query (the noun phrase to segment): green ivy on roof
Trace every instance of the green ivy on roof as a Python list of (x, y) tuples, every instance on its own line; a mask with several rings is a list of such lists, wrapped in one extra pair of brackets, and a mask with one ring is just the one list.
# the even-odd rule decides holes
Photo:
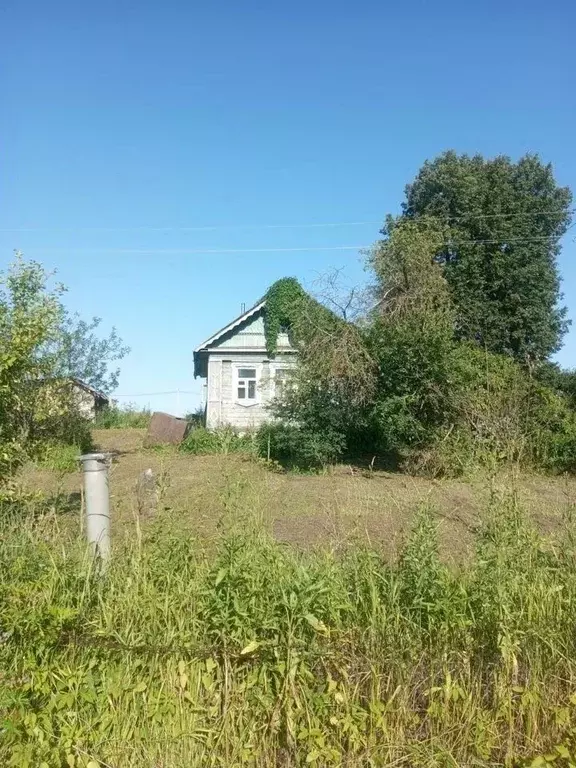
[(286, 277), (280, 279), (270, 286), (265, 296), (264, 327), (267, 352), (270, 357), (274, 357), (277, 351), (278, 336), (284, 328), (288, 333), (291, 343), (296, 349), (301, 348), (311, 336), (321, 328), (327, 332), (334, 330), (344, 322), (328, 309), (310, 296), (301, 286), (295, 277)]

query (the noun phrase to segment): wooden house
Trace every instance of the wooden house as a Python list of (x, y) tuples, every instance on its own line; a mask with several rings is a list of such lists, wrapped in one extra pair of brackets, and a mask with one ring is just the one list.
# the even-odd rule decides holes
[(264, 327), (265, 299), (242, 314), (197, 347), (194, 352), (194, 375), (205, 379), (206, 426), (210, 429), (225, 425), (231, 425), (240, 429), (255, 427), (271, 418), (267, 407), (274, 396), (279, 394), (290, 368), (294, 366), (296, 350), (292, 347), (287, 333), (281, 332), (278, 337), (276, 354), (272, 360), (267, 353)]

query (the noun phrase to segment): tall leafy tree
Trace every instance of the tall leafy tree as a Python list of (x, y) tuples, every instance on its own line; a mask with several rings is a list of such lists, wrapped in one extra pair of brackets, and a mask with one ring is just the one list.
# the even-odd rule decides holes
[[(88, 323), (68, 313), (62, 302), (64, 286), (52, 285), (51, 276), (39, 263), (26, 260), (18, 253), (15, 260), (6, 272), (0, 272), (0, 475), (3, 463), (10, 463), (12, 456), (45, 439), (76, 439), (74, 417), (78, 415), (77, 400), (69, 383), (69, 377), (76, 377), (107, 392), (116, 385), (118, 371), (110, 365), (120, 359), (129, 351), (114, 330), (108, 337), (100, 338), (96, 332), (100, 321), (95, 319)], [(86, 425), (80, 425), (79, 430), (84, 434)]]
[(38, 383), (50, 379), (53, 375), (56, 359), (50, 350), (58, 336), (59, 328), (63, 318), (63, 308), (60, 300), (63, 290), (62, 286), (48, 287), (47, 283), (48, 277), (41, 265), (35, 262), (27, 262), (18, 254), (16, 260), (7, 273), (0, 273), (0, 469), (2, 468), (1, 455), (6, 452), (6, 443), (27, 440), (33, 427), (38, 408), (39, 390)]
[(366, 333), (369, 348), (379, 370), (378, 388), (373, 406), (373, 415), (380, 434), (380, 443), (388, 449), (401, 449), (407, 445), (422, 444), (430, 441), (447, 419), (448, 397), (452, 382), (451, 357), (453, 348), (454, 311), (442, 268), (434, 259), (444, 240), (444, 230), (434, 218), (424, 216), (414, 221), (388, 219), (387, 238), (372, 249), (369, 260), (381, 287), (381, 299), (374, 311), (371, 324)]
[(505, 156), (488, 159), (479, 156), (458, 155), (450, 151), (424, 164), (413, 183), (407, 186), (403, 218), (414, 219), (424, 215), (436, 217), (449, 226), (435, 257), (443, 266), (456, 308), (456, 335), (460, 338), (472, 340), (488, 350), (509, 355), (528, 366), (558, 351), (567, 328), (566, 311), (561, 305), (560, 282), (556, 259), (560, 250), (559, 239), (565, 232), (570, 222), (571, 191), (556, 184), (551, 166), (545, 164), (535, 155), (527, 155), (516, 162)]
[(124, 344), (114, 327), (107, 337), (100, 337), (97, 332), (101, 322), (100, 318), (95, 317), (90, 321), (85, 321), (77, 314), (72, 315), (64, 314), (54, 348), (57, 363), (55, 373), (62, 377), (78, 378), (101, 392), (108, 394), (117, 388), (120, 368), (110, 366), (130, 352), (130, 348)]

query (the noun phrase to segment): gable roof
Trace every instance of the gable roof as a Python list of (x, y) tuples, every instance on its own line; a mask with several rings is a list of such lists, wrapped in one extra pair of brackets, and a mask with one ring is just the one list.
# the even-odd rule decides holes
[(211, 347), (218, 344), (222, 338), (232, 331), (238, 328), (255, 316), (264, 308), (266, 303), (265, 299), (261, 299), (258, 303), (237, 317), (206, 340), (195, 349), (193, 354), (194, 364), (194, 377), (197, 378), (198, 376), (207, 377), (207, 363), (208, 353)]
[(96, 389), (84, 381), (76, 377), (73, 376), (69, 378), (75, 385), (94, 396), (96, 398), (109, 402), (110, 400), (109, 396), (101, 391)]
[[(226, 344), (226, 335), (242, 334), (241, 327), (265, 309), (267, 302), (267, 298), (275, 289), (278, 294), (278, 289), (285, 288), (288, 283), (300, 294), (306, 293), (295, 278), (282, 278), (273, 284), (263, 298), (250, 308), (207, 339), (194, 349), (194, 377), (207, 377), (207, 367), (208, 359), (213, 347), (219, 347)], [(288, 338), (288, 343), (281, 352), (296, 352)], [(266, 334), (265, 326), (263, 332), (259, 330), (258, 335), (262, 341)], [(249, 348), (241, 344), (241, 349), (233, 351), (248, 352)], [(261, 344), (256, 348), (263, 351), (267, 344)], [(226, 351), (232, 351), (230, 345), (226, 345)], [(327, 313), (334, 315), (328, 308), (324, 307)], [(318, 304), (317, 301), (308, 296), (310, 300)], [(217, 351), (224, 351), (222, 348)]]
[(259, 311), (264, 308), (266, 302), (264, 298), (258, 303), (239, 316), (230, 323), (221, 329), (197, 347), (194, 351), (194, 356), (205, 350), (216, 342), (227, 333), (234, 329), (253, 316)]

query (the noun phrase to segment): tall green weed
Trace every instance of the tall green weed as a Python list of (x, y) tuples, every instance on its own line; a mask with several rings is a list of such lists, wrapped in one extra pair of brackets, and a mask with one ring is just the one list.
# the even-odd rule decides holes
[(377, 552), (357, 547), (339, 553), (299, 553), (274, 543), (250, 511), (250, 489), (231, 479), (222, 500), (224, 511), (220, 539), (208, 550), (168, 518), (160, 518), (135, 538), (116, 539), (113, 559), (105, 575), (99, 575), (80, 542), (52, 516), (4, 520), (0, 540), (0, 708), (2, 712), (0, 760), (5, 766), (150, 766), (309, 765), (313, 766), (515, 764), (546, 754), (558, 765), (571, 765), (576, 727), (576, 538), (569, 514), (559, 547), (553, 549), (527, 522), (513, 495), (495, 495), (477, 539), (476, 555), (455, 569), (439, 558), (435, 510), (422, 508), (395, 564)]
[(128, 428), (147, 428), (150, 422), (151, 417), (151, 413), (149, 409), (140, 409), (133, 405), (129, 405), (122, 407), (107, 407), (97, 414), (94, 425), (96, 428), (103, 429)]
[(196, 427), (191, 429), (180, 445), (180, 450), (185, 453), (197, 455), (224, 454), (237, 453), (255, 455), (256, 451), (256, 438), (255, 433), (251, 431), (241, 432), (230, 426), (223, 426), (217, 429), (209, 430), (204, 427)]

